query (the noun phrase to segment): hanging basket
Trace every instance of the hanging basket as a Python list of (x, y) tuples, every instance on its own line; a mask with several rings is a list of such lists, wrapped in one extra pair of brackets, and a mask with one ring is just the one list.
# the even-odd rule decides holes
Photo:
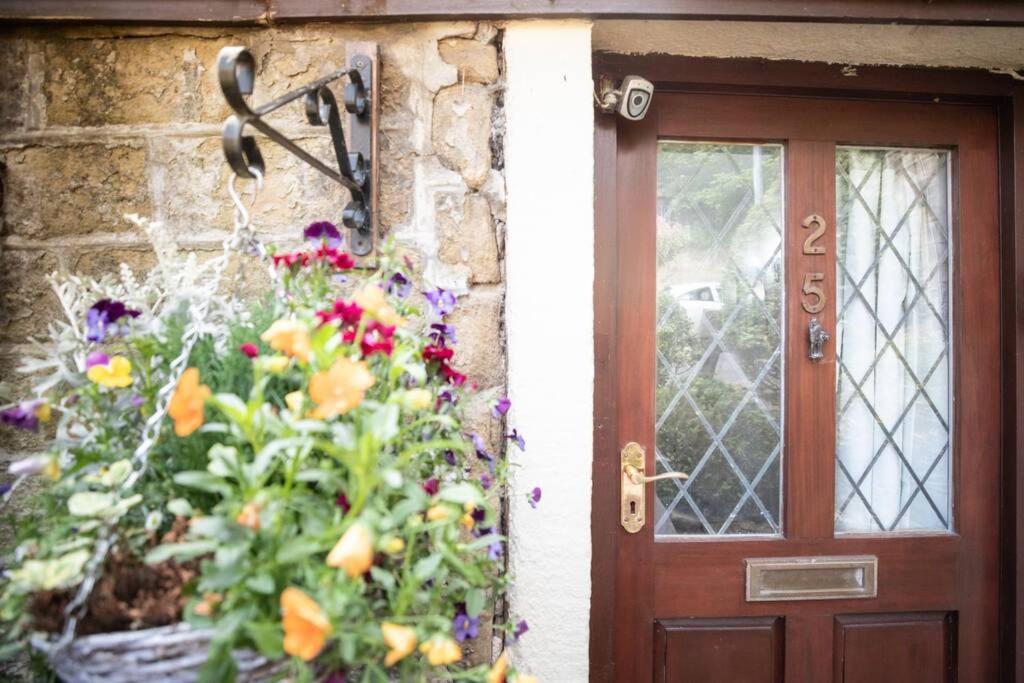
[[(206, 661), (213, 630), (195, 629), (184, 622), (172, 625), (135, 631), (125, 631), (76, 637), (63, 649), (55, 649), (56, 638), (34, 637), (32, 646), (44, 654), (53, 670), (64, 683), (193, 683), (197, 680), (199, 670)], [(233, 652), (238, 671), (236, 682), (255, 683), (272, 680), (285, 667), (282, 662), (269, 660), (253, 651), (241, 650)]]

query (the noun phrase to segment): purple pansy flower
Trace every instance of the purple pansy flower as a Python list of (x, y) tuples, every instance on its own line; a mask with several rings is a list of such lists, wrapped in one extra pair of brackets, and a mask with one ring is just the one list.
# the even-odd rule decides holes
[(134, 394), (130, 399), (130, 404), (135, 408), (141, 408), (145, 403), (145, 399), (142, 395)]
[(31, 431), (37, 431), (41, 419), (40, 415), (45, 405), (45, 401), (38, 400), (25, 401), (17, 405), (0, 412), (0, 420), (4, 423), (20, 429)]
[(457, 463), (456, 457), (454, 452), (450, 450), (444, 452), (444, 457), (445, 461), (451, 466), (455, 466)]
[(439, 480), (436, 478), (431, 478), (422, 483), (422, 488), (427, 494), (432, 496), (437, 494), (439, 490)]
[(12, 484), (8, 483), (0, 484), (0, 496), (3, 496), (9, 493), (13, 488)]
[(471, 439), (474, 445), (477, 457), (488, 462), (493, 462), (493, 457), (487, 450), (485, 442), (478, 433), (471, 434)]
[(438, 402), (440, 403), (447, 402), (453, 404), (457, 403), (458, 397), (456, 393), (448, 389), (446, 389), (438, 393)]
[(486, 473), (481, 473), (480, 477), (479, 477), (481, 485), (484, 490), (488, 490), (492, 487), (493, 482), (492, 478)]
[(492, 561), (496, 561), (503, 556), (503, 547), (501, 541), (495, 541), (488, 546), (488, 558)]
[(479, 625), (480, 621), (479, 617), (470, 617), (466, 614), (457, 614), (453, 621), (453, 628), (455, 639), (459, 642), (463, 642), (468, 639), (475, 638), (479, 635)]
[(11, 463), (8, 468), (8, 472), (12, 475), (17, 477), (34, 475), (43, 471), (49, 463), (49, 459), (43, 456), (32, 456)]
[(407, 297), (411, 289), (411, 282), (403, 273), (396, 271), (387, 282), (386, 289), (388, 293), (393, 293), (398, 297), (403, 299)]
[(532, 508), (536, 508), (541, 499), (542, 492), (540, 487), (534, 487), (528, 495), (528, 502)]
[(108, 355), (100, 351), (95, 351), (87, 356), (85, 365), (87, 370), (88, 369), (96, 365), (109, 365), (110, 360)]
[(342, 242), (342, 237), (335, 225), (327, 221), (320, 221), (309, 224), (303, 231), (303, 235), (306, 240), (316, 243), (325, 242), (329, 248), (339, 248)]
[(525, 439), (518, 433), (517, 429), (513, 429), (511, 433), (507, 434), (505, 438), (512, 440), (521, 451), (525, 451)]
[(337, 494), (336, 501), (336, 505), (342, 509), (343, 514), (347, 514), (350, 509), (351, 509), (351, 505), (345, 493), (344, 492)]
[(455, 296), (451, 291), (440, 288), (436, 290), (423, 293), (436, 314), (443, 317), (451, 313), (454, 309), (456, 302)]
[(517, 640), (521, 638), (529, 629), (529, 627), (525, 619), (520, 619), (516, 624), (514, 630), (514, 638)]
[(87, 327), (86, 340), (97, 343), (103, 341), (107, 334), (117, 334), (118, 330), (117, 321), (125, 317), (136, 318), (142, 313), (138, 310), (128, 309), (123, 302), (109, 299), (103, 299), (98, 301), (88, 310), (86, 322)]
[(507, 413), (511, 406), (511, 400), (507, 397), (501, 397), (495, 401), (491, 408), (492, 415), (495, 419), (499, 419)]
[(430, 325), (430, 332), (428, 333), (434, 345), (444, 347), (457, 343), (455, 327), (452, 325), (444, 323), (434, 323)]

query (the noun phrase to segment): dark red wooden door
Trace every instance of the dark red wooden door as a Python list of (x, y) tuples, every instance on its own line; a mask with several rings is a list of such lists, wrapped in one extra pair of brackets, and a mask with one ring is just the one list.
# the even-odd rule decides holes
[[(646, 475), (684, 470), (690, 477), (646, 483), (641, 530), (629, 533), (630, 503), (609, 535), (618, 533), (614, 609), (616, 681), (775, 682), (995, 681), (997, 677), (998, 531), (1000, 428), (999, 278), (996, 120), (988, 107), (710, 94), (660, 94), (645, 121), (618, 123), (614, 202), (617, 230), (614, 262), (598, 263), (599, 296), (614, 297), (616, 341), (609, 365), (619, 448), (636, 441), (645, 453)], [(620, 500), (596, 499), (594, 505), (620, 505)]]

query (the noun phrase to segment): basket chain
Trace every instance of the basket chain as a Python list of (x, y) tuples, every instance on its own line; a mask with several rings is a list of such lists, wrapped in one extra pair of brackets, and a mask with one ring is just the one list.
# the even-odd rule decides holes
[[(238, 175), (232, 174), (228, 184), (228, 193), (234, 205), (234, 229), (231, 235), (223, 241), (223, 251), (212, 264), (212, 276), (207, 287), (208, 294), (198, 301), (189, 303), (189, 322), (183, 334), (181, 352), (170, 364), (169, 380), (158, 390), (155, 410), (143, 426), (140, 441), (131, 458), (133, 469), (121, 488), (129, 491), (146, 472), (151, 451), (159, 440), (162, 424), (168, 412), (171, 398), (185, 369), (194, 346), (199, 338), (214, 295), (218, 288), (231, 256), (234, 251), (254, 253), (266, 261), (267, 251), (251, 229), (251, 214), (233, 186)], [(64, 609), (65, 622), (61, 637), (53, 644), (51, 651), (56, 652), (67, 646), (74, 637), (79, 619), (84, 615), (88, 599), (102, 570), (103, 564), (111, 548), (119, 539), (114, 527), (116, 520), (101, 530), (94, 552), (86, 566), (83, 580), (74, 597)], [(263, 183), (263, 175), (257, 170), (251, 169), (256, 178), (250, 201), (251, 208)]]

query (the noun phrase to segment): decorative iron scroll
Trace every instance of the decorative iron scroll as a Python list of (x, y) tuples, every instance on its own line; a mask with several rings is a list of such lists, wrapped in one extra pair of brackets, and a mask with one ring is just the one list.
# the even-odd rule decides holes
[[(225, 99), (235, 113), (226, 120), (222, 137), (224, 153), (228, 163), (238, 176), (249, 179), (265, 172), (265, 165), (254, 136), (244, 134), (245, 127), (249, 125), (349, 191), (351, 199), (342, 212), (342, 223), (351, 230), (350, 249), (356, 255), (370, 254), (373, 243), (374, 210), (372, 165), (375, 139), (373, 106), (374, 62), (368, 54), (355, 54), (349, 60), (349, 65), (309, 84), (257, 107), (251, 107), (246, 98), (253, 93), (255, 80), (255, 59), (248, 49), (236, 46), (223, 48), (218, 55), (218, 79)], [(319, 126), (327, 125), (330, 132), (338, 169), (313, 156), (264, 120), (264, 116), (299, 98), (303, 99), (308, 123)], [(328, 85), (345, 77), (349, 79), (344, 89), (343, 102), (349, 116), (349, 143), (346, 142), (337, 100)]]

